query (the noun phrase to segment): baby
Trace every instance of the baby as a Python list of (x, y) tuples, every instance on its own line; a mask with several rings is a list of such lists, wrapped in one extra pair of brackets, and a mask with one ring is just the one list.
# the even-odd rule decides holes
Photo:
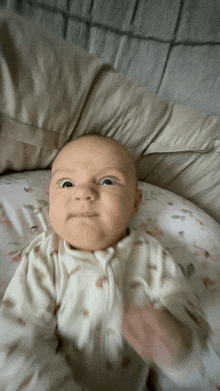
[(44, 232), (34, 239), (24, 252), (22, 260), (6, 292), (2, 303), (0, 317), (0, 391), (74, 391), (81, 390), (102, 391), (136, 391), (141, 389), (141, 377), (153, 362), (173, 380), (181, 383), (196, 372), (202, 376), (203, 367), (199, 357), (205, 347), (208, 331), (208, 326), (198, 305), (198, 300), (188, 286), (180, 270), (171, 257), (154, 238), (142, 231), (136, 231), (129, 226), (130, 216), (135, 216), (141, 204), (142, 192), (138, 187), (134, 159), (125, 146), (113, 139), (101, 136), (90, 135), (79, 138), (67, 144), (56, 157), (52, 167), (49, 215), (54, 232)]

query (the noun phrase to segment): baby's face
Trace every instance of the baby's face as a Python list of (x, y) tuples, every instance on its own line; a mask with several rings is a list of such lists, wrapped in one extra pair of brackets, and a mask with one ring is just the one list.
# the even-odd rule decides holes
[(92, 136), (87, 136), (76, 140), (66, 145), (56, 158), (53, 164), (50, 188), (50, 203), (49, 214), (51, 223), (55, 231), (66, 241), (69, 246), (79, 250), (88, 251), (102, 250), (108, 247), (113, 246), (126, 235), (127, 224), (131, 216), (137, 214), (142, 196), (142, 191), (137, 186), (134, 165), (128, 150), (114, 140)]

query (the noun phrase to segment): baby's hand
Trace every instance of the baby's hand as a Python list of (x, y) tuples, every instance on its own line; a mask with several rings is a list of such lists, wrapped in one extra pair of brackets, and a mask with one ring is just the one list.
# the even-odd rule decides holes
[(185, 359), (190, 351), (192, 343), (192, 332), (189, 327), (183, 324), (178, 320), (166, 309), (156, 309), (149, 305), (142, 308), (133, 303), (129, 309), (124, 313), (123, 318), (122, 331), (123, 335), (132, 346), (143, 359), (152, 360), (158, 365), (165, 365), (172, 366)]

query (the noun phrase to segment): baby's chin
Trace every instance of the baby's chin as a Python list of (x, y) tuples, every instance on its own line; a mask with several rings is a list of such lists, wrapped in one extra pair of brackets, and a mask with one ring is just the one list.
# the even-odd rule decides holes
[(80, 235), (75, 235), (74, 238), (71, 234), (72, 237), (64, 238), (70, 249), (81, 251), (85, 251), (90, 252), (107, 250), (106, 249), (114, 246), (127, 235), (123, 232), (121, 235), (117, 236), (118, 235), (111, 236), (105, 235), (105, 233), (100, 231), (97, 235), (97, 232), (90, 232), (90, 233), (86, 235), (85, 234), (78, 236)]

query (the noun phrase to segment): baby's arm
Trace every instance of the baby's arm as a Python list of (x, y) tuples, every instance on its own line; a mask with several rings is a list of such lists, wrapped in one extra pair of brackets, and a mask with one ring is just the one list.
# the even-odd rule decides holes
[[(166, 309), (156, 309), (148, 305), (142, 309), (136, 305), (132, 305), (124, 315), (123, 322), (123, 334), (130, 344), (144, 360), (148, 360), (153, 362), (176, 383), (181, 385), (202, 391), (207, 391), (212, 389), (210, 379), (217, 385), (219, 385), (219, 359), (214, 361), (214, 357), (210, 357), (210, 353), (204, 354), (204, 352), (198, 345), (196, 350), (192, 345), (193, 340), (192, 335), (192, 330), (185, 324), (179, 321)], [(209, 361), (209, 365), (203, 365), (205, 360)]]
[(58, 342), (56, 334), (56, 318), (55, 314), (56, 308), (55, 273), (53, 262), (53, 258), (47, 252), (42, 240), (42, 234), (40, 237), (36, 238), (28, 248), (5, 294), (0, 311), (0, 389), (7, 391), (27, 390), (36, 391), (78, 391), (82, 388), (75, 384), (73, 377), (73, 373), (66, 363), (64, 358), (60, 353), (56, 353)]
[[(178, 383), (190, 383), (195, 386), (202, 384), (204, 386), (209, 384), (209, 380), (202, 361), (207, 345), (207, 340), (209, 332), (209, 327), (204, 315), (200, 309), (198, 300), (186, 281), (179, 268), (171, 257), (155, 239), (147, 237), (148, 246), (143, 246), (143, 259), (147, 259), (147, 264), (142, 262), (141, 267), (136, 268), (131, 285), (138, 288), (135, 296), (137, 300), (137, 304), (133, 303), (124, 313), (123, 324), (123, 334), (138, 353), (145, 359), (153, 361), (159, 367), (174, 381)], [(137, 256), (142, 256), (140, 249)], [(148, 296), (148, 303), (143, 301)]]
[(184, 362), (187, 357), (191, 352), (193, 339), (191, 328), (177, 319), (165, 308), (160, 309), (156, 309), (152, 306), (147, 304), (143, 309), (133, 303), (129, 310), (124, 314), (123, 323), (123, 334), (132, 346), (133, 346), (140, 356), (147, 360), (151, 360), (159, 366), (162, 365), (174, 366), (178, 363)]

